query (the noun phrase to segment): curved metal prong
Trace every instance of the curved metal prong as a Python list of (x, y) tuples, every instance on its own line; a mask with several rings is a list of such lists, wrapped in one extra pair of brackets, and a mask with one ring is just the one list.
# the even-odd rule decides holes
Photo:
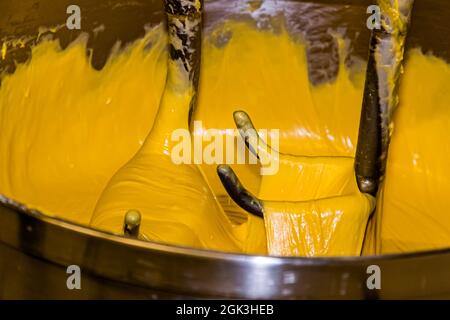
[(365, 84), (361, 114), (359, 132), (355, 160), (355, 171), (358, 187), (361, 192), (370, 194), (375, 196), (377, 194), (380, 176), (380, 159), (382, 151), (381, 141), (382, 137), (381, 126), (381, 112), (378, 82), (378, 76), (376, 68), (375, 51), (377, 43), (375, 30), (372, 35), (368, 63), (367, 67)]
[(379, 1), (384, 21), (380, 28), (373, 29), (371, 39), (364, 92), (358, 141), (355, 159), (355, 172), (358, 185), (361, 192), (376, 196), (381, 182), (384, 176), (390, 139), (392, 115), (398, 103), (398, 94), (403, 58), (403, 49), (400, 53), (391, 48), (403, 48), (405, 43), (414, 2), (414, 0), (384, 1)]
[(234, 172), (230, 166), (226, 165), (219, 165), (217, 168), (217, 172), (222, 183), (230, 197), (243, 209), (250, 213), (259, 217), (264, 217), (263, 202), (257, 198), (247, 190), (243, 186)]
[(124, 235), (137, 238), (139, 236), (139, 232), (141, 221), (141, 215), (139, 211), (137, 210), (129, 210), (126, 214), (124, 220), (124, 227), (123, 229)]
[(261, 163), (265, 164), (270, 163), (273, 157), (273, 153), (270, 146), (265, 143), (259, 136), (257, 131), (254, 126), (248, 114), (244, 111), (235, 111), (233, 114), (234, 121), (239, 132), (249, 150), (259, 159)]

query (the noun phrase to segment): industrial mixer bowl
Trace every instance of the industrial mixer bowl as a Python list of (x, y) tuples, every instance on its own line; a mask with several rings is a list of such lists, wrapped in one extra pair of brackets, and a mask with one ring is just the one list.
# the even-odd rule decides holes
[[(33, 211), (5, 198), (0, 198), (0, 298), (61, 298), (65, 299), (78, 298), (227, 298), (272, 299), (349, 299), (450, 298), (450, 249), (388, 256), (327, 258), (285, 258), (230, 254), (179, 247), (127, 238), (95, 230)], [(317, 84), (332, 80), (337, 71), (336, 47), (326, 30), (331, 28), (344, 30), (346, 39), (351, 40), (352, 52), (347, 64), (366, 60), (370, 32), (365, 25), (367, 15), (366, 10), (371, 1), (352, 0), (318, 1), (260, 1), (262, 5), (272, 6), (278, 15), (284, 15), (290, 32), (303, 38), (309, 43), (308, 52), (310, 82)], [(145, 24), (154, 25), (164, 20), (161, 0), (143, 1), (113, 0), (93, 3), (86, 0), (79, 0), (78, 4), (83, 8), (83, 32), (89, 32), (91, 36), (88, 45), (94, 52), (92, 63), (95, 68), (102, 69), (113, 45), (119, 40), (124, 45), (143, 35)], [(16, 62), (25, 62), (30, 56), (30, 48), (37, 36), (39, 27), (58, 25), (65, 21), (69, 1), (29, 0), (18, 1), (0, 0), (0, 37), (31, 35), (30, 42), (10, 53), (0, 64), (0, 72), (14, 73)], [(445, 40), (447, 30), (437, 20), (450, 18), (450, 4), (446, 1), (417, 0), (408, 46), (432, 50), (435, 55), (450, 61), (449, 45)], [(239, 5), (250, 1), (211, 0), (205, 4), (205, 30), (222, 19), (253, 19), (264, 24), (267, 14), (257, 16), (241, 12)], [(67, 290), (67, 268), (72, 265), (80, 266), (82, 275), (82, 290)], [(382, 272), (381, 290), (371, 290), (367, 284), (371, 266), (378, 266)], [(55, 34), (64, 48), (79, 35), (80, 31), (62, 29)], [(107, 31), (94, 38), (92, 30), (103, 24)]]

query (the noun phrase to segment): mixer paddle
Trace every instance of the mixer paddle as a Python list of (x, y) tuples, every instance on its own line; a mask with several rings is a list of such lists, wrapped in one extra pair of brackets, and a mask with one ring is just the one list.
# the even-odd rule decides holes
[(370, 51), (366, 73), (366, 78), (364, 90), (357, 147), (355, 157), (355, 173), (358, 186), (361, 192), (368, 193), (372, 195), (376, 195), (378, 190), (379, 181), (381, 174), (380, 162), (381, 152), (381, 115), (379, 91), (378, 82), (378, 78), (374, 53), (376, 45), (376, 37), (374, 32), (371, 37)]
[[(383, 22), (380, 29), (373, 29), (370, 45), (360, 122), (358, 140), (354, 163), (354, 168), (357, 184), (360, 192), (376, 196), (385, 171), (385, 166), (390, 138), (390, 131), (392, 114), (398, 103), (398, 86), (402, 68), (404, 47), (414, 0), (378, 0), (383, 16)], [(239, 111), (234, 113), (234, 120), (249, 150), (256, 155), (262, 163), (269, 160), (270, 155), (267, 151), (266, 145), (262, 143), (257, 134), (248, 134), (255, 129), (248, 116), (245, 112)], [(232, 169), (222, 167), (217, 171), (227, 191), (236, 203), (244, 208), (249, 208), (254, 211), (253, 206), (249, 206), (249, 193), (243, 190), (237, 178), (233, 176)], [(250, 203), (255, 203), (260, 200), (254, 198)], [(255, 143), (250, 143), (252, 138)]]
[(124, 235), (135, 238), (138, 238), (141, 221), (141, 215), (139, 211), (137, 210), (131, 210), (126, 213), (124, 220)]
[(269, 163), (273, 158), (270, 147), (260, 138), (250, 118), (246, 112), (242, 111), (235, 111), (233, 114), (234, 121), (236, 126), (248, 149), (264, 164)]
[(380, 182), (384, 175), (390, 137), (391, 117), (398, 103), (398, 87), (402, 66), (404, 47), (414, 0), (378, 0), (384, 18), (380, 28), (372, 31), (363, 100), (357, 148), (355, 158), (355, 171), (358, 186), (361, 192), (376, 196), (379, 188)]
[(376, 201), (374, 197), (360, 192), (354, 178), (354, 166), (353, 159), (347, 157), (305, 156), (298, 156), (280, 153), (272, 149), (267, 153), (268, 145), (258, 136), (248, 115), (242, 111), (234, 112), (235, 122), (249, 149), (258, 155), (262, 166), (266, 165), (262, 161), (263, 157), (277, 163), (279, 170), (275, 175), (264, 175), (260, 187), (258, 198), (244, 187), (230, 166), (226, 165), (218, 166), (217, 172), (222, 183), (230, 197), (242, 208), (250, 214), (264, 219), (268, 252), (273, 255), (288, 256), (357, 255), (360, 253), (368, 219), (375, 207)]
[(248, 212), (252, 214), (262, 218), (264, 215), (263, 206), (263, 202), (257, 198), (242, 185), (237, 176), (229, 165), (219, 165), (217, 168), (217, 172), (221, 181), (227, 192), (234, 201), (242, 208)]
[[(231, 198), (242, 208), (248, 212), (259, 217), (264, 217), (264, 209), (263, 201), (259, 199), (246, 189), (241, 183), (237, 176), (229, 165), (219, 165), (217, 168), (217, 172), (224, 187)], [(275, 157), (271, 155), (270, 148), (259, 136), (248, 114), (244, 111), (235, 111), (233, 114), (234, 121), (237, 128), (248, 149), (258, 158), (260, 162), (265, 163), (275, 160), (276, 156)]]

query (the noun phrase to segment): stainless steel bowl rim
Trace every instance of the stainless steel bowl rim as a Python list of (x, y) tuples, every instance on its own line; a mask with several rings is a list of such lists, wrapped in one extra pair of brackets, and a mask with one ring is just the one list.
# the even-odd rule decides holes
[(48, 224), (67, 229), (87, 236), (99, 238), (119, 244), (123, 244), (144, 249), (148, 249), (180, 255), (186, 255), (192, 257), (203, 257), (212, 258), (220, 260), (234, 261), (243, 260), (247, 261), (256, 259), (258, 263), (264, 262), (265, 263), (277, 264), (289, 262), (290, 264), (301, 265), (324, 265), (353, 262), (375, 262), (378, 260), (395, 260), (446, 254), (450, 254), (450, 248), (437, 249), (395, 254), (387, 254), (367, 256), (316, 257), (286, 257), (231, 253), (203, 249), (199, 249), (149, 241), (125, 237), (121, 235), (101, 230), (95, 229), (57, 217), (52, 217), (35, 210), (26, 209), (26, 207), (4, 197), (0, 196), (0, 205), (10, 208), (22, 215), (27, 215)]

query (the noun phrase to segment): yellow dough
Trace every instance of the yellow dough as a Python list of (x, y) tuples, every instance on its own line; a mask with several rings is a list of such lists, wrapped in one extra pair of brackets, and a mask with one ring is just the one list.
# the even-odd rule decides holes
[(359, 193), (356, 183), (352, 158), (336, 157), (298, 157), (282, 155), (280, 159), (280, 169), (277, 175), (263, 177), (259, 197), (264, 200), (264, 212), (269, 254), (281, 256), (341, 256), (360, 255), (368, 219), (375, 206), (375, 200), (372, 196)]
[[(247, 23), (226, 22), (205, 35), (203, 42), (199, 95), (194, 120), (202, 121), (202, 129), (192, 133), (193, 137), (201, 135), (209, 128), (217, 128), (224, 134), (235, 127), (232, 115), (235, 110), (246, 110), (258, 129), (280, 129), (279, 151), (288, 156), (282, 158), (278, 175), (260, 177), (259, 165), (232, 165), (243, 184), (265, 201), (266, 221), (249, 215), (233, 205), (217, 178), (216, 165), (174, 165), (167, 153), (169, 146), (167, 138), (173, 129), (187, 128), (187, 102), (189, 94), (178, 96), (173, 92), (166, 95), (153, 130), (147, 138), (159, 107), (167, 72), (167, 39), (164, 28), (157, 27), (123, 51), (113, 54), (102, 71), (93, 71), (86, 56), (86, 42), (81, 40), (62, 51), (56, 41), (45, 41), (34, 48), (31, 61), (18, 66), (14, 74), (3, 77), (0, 90), (0, 193), (49, 214), (85, 224), (91, 222), (94, 227), (121, 233), (124, 213), (130, 209), (139, 209), (143, 215), (142, 238), (194, 247), (236, 252), (287, 255), (359, 255), (366, 223), (373, 206), (373, 199), (358, 192), (354, 178), (353, 161), (357, 138), (364, 80), (364, 69), (350, 70), (344, 66), (346, 48), (340, 39), (340, 66), (337, 80), (316, 87), (309, 83), (305, 46), (282, 31), (276, 33), (259, 30)], [(414, 51), (409, 54), (400, 93), (400, 104), (394, 116), (394, 132), (389, 153), (383, 199), (377, 204), (382, 217), (371, 230), (383, 252), (396, 252), (450, 246), (450, 227), (448, 197), (450, 190), (449, 168), (450, 146), (447, 138), (450, 125), (449, 66), (442, 60)], [(2, 56), (9, 54), (6, 45), (2, 50)]]
[[(282, 28), (279, 34), (258, 30), (244, 23), (229, 22), (222, 25), (206, 36), (203, 47), (202, 68), (196, 119), (202, 120), (204, 129), (215, 128), (223, 130), (234, 128), (232, 113), (237, 110), (247, 111), (257, 129), (280, 129), (279, 151), (289, 154), (316, 156), (353, 156), (357, 139), (364, 81), (364, 70), (349, 70), (341, 63), (339, 78), (335, 82), (318, 86), (312, 86), (309, 81), (307, 59), (304, 44), (294, 41)], [(248, 189), (254, 193), (258, 193), (260, 180), (259, 167), (254, 165), (234, 165), (232, 167)], [(215, 171), (215, 166), (204, 165), (203, 168), (208, 177), (215, 192), (225, 194)], [(341, 62), (345, 59), (345, 47), (341, 42)], [(224, 45), (219, 41), (230, 36), (229, 41)]]
[[(247, 242), (256, 243), (242, 230), (248, 222), (239, 227), (233, 225), (215, 197), (200, 167), (195, 164), (174, 164), (171, 154), (172, 148), (178, 143), (172, 140), (172, 132), (182, 129), (188, 131), (188, 120), (191, 103), (194, 91), (184, 70), (184, 65), (176, 61), (169, 60), (167, 83), (153, 127), (143, 146), (133, 158), (114, 175), (99, 200), (90, 224), (98, 228), (120, 232), (123, 227), (123, 218), (126, 212), (132, 209), (138, 210), (142, 215), (140, 232), (143, 239), (185, 246), (231, 252), (247, 252)], [(264, 252), (264, 247), (256, 252)]]
[(394, 118), (394, 130), (389, 152), (385, 185), (382, 205), (379, 209), (382, 213), (378, 236), (381, 243), (380, 253), (396, 253), (450, 247), (450, 141), (449, 137), (450, 127), (450, 66), (438, 58), (424, 55), (418, 50), (413, 50), (409, 54), (400, 90), (400, 104)]
[[(85, 224), (89, 222), (98, 197), (111, 177), (141, 146), (152, 125), (163, 88), (166, 70), (165, 33), (163, 28), (157, 28), (119, 55), (114, 55), (100, 72), (93, 70), (86, 55), (86, 39), (81, 39), (62, 52), (57, 42), (46, 41), (33, 48), (31, 61), (18, 66), (14, 74), (3, 78), (0, 90), (0, 193), (47, 213)], [(154, 46), (148, 51), (143, 50), (149, 42)]]

